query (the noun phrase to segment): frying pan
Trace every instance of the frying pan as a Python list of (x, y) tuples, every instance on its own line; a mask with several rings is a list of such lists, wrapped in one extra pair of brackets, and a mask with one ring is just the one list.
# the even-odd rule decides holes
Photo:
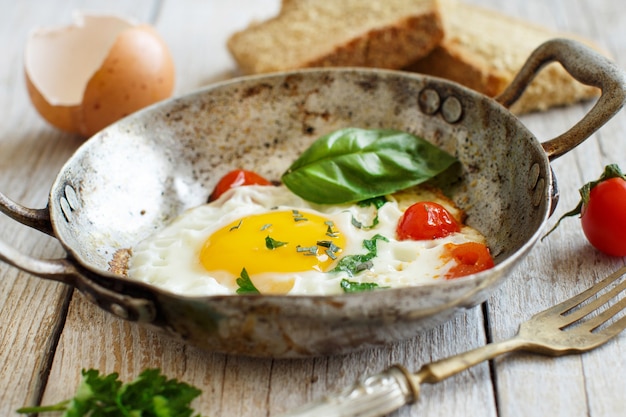
[[(28, 273), (74, 286), (89, 300), (118, 317), (152, 326), (185, 342), (214, 352), (278, 358), (338, 354), (404, 339), (451, 318), (455, 314), (483, 302), (534, 246), (559, 197), (549, 162), (576, 147), (621, 109), (625, 101), (626, 78), (620, 69), (604, 57), (573, 41), (556, 39), (541, 45), (530, 57), (512, 84), (495, 100), (449, 81), (406, 72), (356, 68), (316, 69), (239, 78), (153, 105), (104, 129), (85, 142), (66, 163), (51, 187), (47, 208), (29, 209), (0, 194), (0, 209), (11, 218), (57, 238), (67, 252), (66, 258), (49, 260), (30, 258), (0, 240), (0, 259)], [(437, 179), (436, 184), (467, 213), (467, 223), (485, 234), (497, 265), (492, 269), (466, 277), (407, 288), (328, 296), (235, 295), (231, 296), (182, 296), (109, 272), (119, 250), (130, 248), (187, 209), (205, 203), (219, 177), (234, 168), (247, 168), (275, 180), (313, 140), (334, 130), (348, 126), (366, 128), (390, 128), (411, 132), (455, 155), (460, 161), (456, 169)], [(583, 119), (562, 135), (542, 143), (508, 110), (539, 70), (551, 61), (559, 61), (575, 79), (601, 89), (600, 99)]]

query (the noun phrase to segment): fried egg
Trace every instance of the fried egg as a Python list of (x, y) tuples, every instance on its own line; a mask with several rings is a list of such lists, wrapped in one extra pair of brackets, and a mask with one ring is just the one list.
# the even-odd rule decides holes
[[(417, 285), (443, 278), (456, 262), (445, 254), (447, 244), (484, 243), (484, 238), (478, 231), (463, 225), (461, 231), (442, 238), (421, 241), (397, 240), (395, 234), (399, 218), (408, 206), (418, 201), (436, 201), (443, 205), (460, 221), (462, 213), (449, 200), (427, 188), (414, 187), (386, 197), (387, 202), (379, 208), (365, 204), (319, 205), (305, 201), (283, 186), (251, 186), (232, 188), (215, 201), (186, 211), (170, 224), (133, 247), (128, 266), (128, 277), (183, 295), (223, 295), (240, 293), (243, 284), (251, 285), (262, 294), (292, 294), (325, 295), (343, 293), (342, 282), (359, 283), (389, 288)], [(351, 270), (339, 267), (341, 260), (368, 253), (366, 242), (374, 242), (375, 256)]]

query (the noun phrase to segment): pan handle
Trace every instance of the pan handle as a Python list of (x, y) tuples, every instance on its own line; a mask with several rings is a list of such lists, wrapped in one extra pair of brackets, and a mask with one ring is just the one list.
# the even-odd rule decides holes
[(1, 192), (0, 193), (0, 212), (2, 212), (11, 218), (23, 224), (38, 230), (49, 235), (54, 236), (50, 218), (50, 214), (48, 208), (40, 209), (33, 209), (25, 207), (13, 201)]
[(27, 256), (0, 240), (0, 260), (21, 270), (42, 278), (61, 282), (75, 287), (88, 299), (103, 309), (119, 317), (130, 321), (147, 322), (153, 322), (156, 318), (157, 311), (153, 302), (143, 297), (135, 297), (111, 290), (97, 283), (87, 270), (80, 270), (70, 259), (38, 259)]
[(626, 101), (626, 75), (619, 67), (602, 55), (578, 42), (567, 39), (553, 39), (542, 44), (534, 51), (511, 83), (496, 99), (500, 103), (508, 108), (518, 99), (539, 71), (550, 62), (557, 61), (578, 81), (587, 85), (597, 87), (601, 90), (601, 96), (593, 107), (580, 121), (567, 131), (555, 138), (542, 143), (542, 147), (551, 161), (568, 152), (584, 141), (617, 113), (624, 105)]

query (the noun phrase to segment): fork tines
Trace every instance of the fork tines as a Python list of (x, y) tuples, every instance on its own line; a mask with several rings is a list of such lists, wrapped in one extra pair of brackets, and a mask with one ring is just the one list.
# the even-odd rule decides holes
[[(543, 315), (560, 314), (560, 329), (571, 326), (577, 326), (578, 331), (600, 331), (605, 335), (615, 335), (626, 328), (626, 315), (617, 319), (611, 324), (600, 330), (598, 329), (626, 309), (626, 297), (618, 300), (609, 306), (610, 301), (617, 298), (626, 288), (626, 279), (618, 281), (626, 275), (626, 266), (618, 270), (582, 293), (559, 304), (541, 313)], [(586, 320), (582, 320), (593, 312), (598, 312), (595, 316)], [(615, 283), (617, 283), (604, 293), (603, 290)], [(604, 305), (609, 308), (601, 309)]]

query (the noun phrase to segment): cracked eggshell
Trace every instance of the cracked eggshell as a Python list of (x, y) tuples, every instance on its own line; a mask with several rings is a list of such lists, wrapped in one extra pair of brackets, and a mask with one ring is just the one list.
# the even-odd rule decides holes
[(174, 89), (175, 73), (173, 60), (166, 44), (151, 26), (134, 22), (117, 16), (75, 14), (74, 25), (53, 29), (39, 29), (31, 32), (26, 45), (24, 66), (27, 87), (32, 103), (40, 114), (51, 124), (60, 129), (88, 137), (124, 116), (151, 104), (170, 97)]

